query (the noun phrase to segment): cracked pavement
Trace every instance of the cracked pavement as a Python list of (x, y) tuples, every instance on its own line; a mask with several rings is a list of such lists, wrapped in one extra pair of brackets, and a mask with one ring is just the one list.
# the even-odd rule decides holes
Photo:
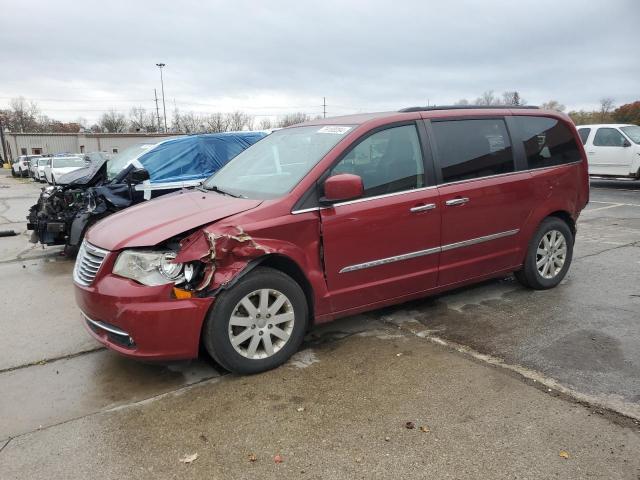
[[(285, 367), (253, 377), (226, 375), (207, 359), (164, 366), (132, 362), (103, 349), (83, 331), (73, 298), (71, 280), (72, 262), (60, 255), (60, 249), (29, 245), (24, 217), (40, 188), (26, 180), (15, 180), (1, 172), (0, 187), (0, 230), (14, 228), (19, 236), (0, 238), (0, 285), (5, 293), (0, 302), (0, 413), (0, 479), (101, 478), (395, 478), (412, 476), (420, 478), (638, 478), (640, 474), (640, 362), (638, 308), (640, 304), (640, 182), (593, 181), (590, 206), (582, 213), (572, 269), (560, 288), (544, 292), (527, 291), (510, 278), (485, 283), (430, 298), (345, 319), (311, 330), (302, 349)], [(190, 466), (178, 460), (195, 452), (199, 456)], [(283, 464), (274, 463), (276, 453), (284, 458)], [(417, 426), (414, 430), (404, 427), (409, 420)]]

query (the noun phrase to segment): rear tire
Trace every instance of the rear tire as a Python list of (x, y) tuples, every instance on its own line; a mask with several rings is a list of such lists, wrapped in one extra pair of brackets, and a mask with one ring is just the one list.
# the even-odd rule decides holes
[(208, 353), (224, 368), (238, 374), (254, 374), (275, 368), (286, 362), (299, 348), (303, 340), (308, 324), (308, 307), (305, 295), (300, 285), (287, 275), (277, 270), (264, 267), (258, 267), (240, 279), (231, 289), (221, 293), (216, 299), (212, 308), (208, 314), (203, 329), (203, 343)]
[(572, 259), (574, 239), (572, 232), (566, 222), (556, 217), (547, 217), (541, 223), (529, 243), (523, 269), (514, 273), (517, 280), (525, 286), (537, 290), (549, 289), (558, 285), (564, 278), (570, 266)]

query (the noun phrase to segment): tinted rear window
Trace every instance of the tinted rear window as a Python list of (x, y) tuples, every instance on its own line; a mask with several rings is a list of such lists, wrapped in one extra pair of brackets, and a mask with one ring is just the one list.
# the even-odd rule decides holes
[(504, 120), (500, 119), (479, 119), (477, 120), (432, 121), (435, 144), (444, 183), (507, 173), (514, 171), (514, 165), (511, 144)]
[(581, 128), (583, 129), (578, 129), (578, 132), (581, 139), (583, 145), (585, 145), (591, 130), (590, 128)]
[(581, 160), (579, 148), (569, 127), (557, 119), (547, 117), (518, 116), (514, 118), (519, 127), (525, 149), (529, 169), (548, 167), (574, 162)]

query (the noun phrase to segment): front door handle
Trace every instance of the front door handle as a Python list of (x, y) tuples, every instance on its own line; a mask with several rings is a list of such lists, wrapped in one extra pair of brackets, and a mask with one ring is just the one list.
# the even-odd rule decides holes
[(436, 208), (436, 204), (435, 203), (431, 203), (429, 204), (421, 205), (410, 208), (410, 212), (414, 213), (419, 212), (435, 209)]
[(469, 202), (469, 198), (465, 197), (459, 197), (461, 198), (456, 198), (445, 201), (445, 205), (450, 206), (462, 205), (467, 203)]

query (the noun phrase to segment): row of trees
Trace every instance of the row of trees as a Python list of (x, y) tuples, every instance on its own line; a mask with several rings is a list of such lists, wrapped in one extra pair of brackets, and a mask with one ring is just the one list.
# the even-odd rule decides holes
[[(128, 115), (113, 109), (102, 114), (97, 122), (89, 127), (83, 119), (67, 123), (54, 120), (40, 113), (39, 105), (22, 97), (11, 99), (8, 110), (0, 110), (0, 122), (12, 132), (55, 133), (76, 133), (83, 131), (116, 133), (131, 132), (164, 132), (164, 119), (155, 111), (150, 111), (140, 106), (131, 108)], [(177, 107), (168, 121), (167, 129), (171, 133), (213, 133), (231, 131), (280, 128), (309, 120), (310, 116), (302, 112), (293, 113), (281, 116), (274, 120), (268, 117), (259, 121), (253, 116), (244, 112), (221, 113), (201, 114), (193, 112), (182, 113)]]
[[(81, 118), (74, 122), (61, 122), (42, 114), (36, 102), (19, 97), (11, 100), (8, 109), (0, 110), (0, 123), (11, 132), (74, 133), (82, 131), (118, 133), (127, 132), (164, 132), (164, 119), (153, 110), (147, 110), (140, 106), (131, 108), (128, 115), (113, 109), (102, 114), (98, 122), (90, 126)], [(287, 114), (274, 119), (267, 117), (258, 121), (253, 115), (242, 112), (201, 114), (193, 112), (183, 113), (175, 107), (167, 126), (170, 133), (211, 133), (231, 131), (280, 128), (310, 120), (311, 116), (302, 112)], [(608, 123), (615, 122), (640, 124), (640, 101), (615, 107), (614, 98), (601, 98), (599, 108), (592, 110), (569, 111), (568, 114), (577, 125), (593, 123)], [(527, 102), (518, 91), (506, 91), (497, 96), (493, 90), (488, 90), (471, 102), (464, 98), (457, 101), (455, 105), (518, 106), (526, 106)], [(567, 108), (557, 100), (550, 100), (541, 104), (542, 108), (564, 112)]]
[(36, 102), (27, 100), (23, 97), (19, 97), (10, 100), (8, 109), (0, 109), (0, 121), (3, 127), (8, 129), (13, 132), (58, 133), (77, 133), (81, 128), (80, 122), (63, 122), (49, 118), (47, 115), (41, 114), (38, 106)]
[[(609, 97), (605, 97), (599, 100), (599, 108), (592, 110), (575, 110), (567, 112), (576, 125), (599, 123), (631, 123), (640, 125), (640, 101), (633, 102), (616, 108), (614, 99)], [(496, 95), (493, 90), (486, 91), (472, 103), (476, 105), (497, 106), (527, 106), (527, 101), (516, 91), (507, 91), (502, 93), (502, 95)], [(552, 100), (540, 104), (540, 108), (565, 112), (566, 106), (556, 100)], [(456, 102), (456, 105), (470, 105), (469, 101), (463, 98)]]

